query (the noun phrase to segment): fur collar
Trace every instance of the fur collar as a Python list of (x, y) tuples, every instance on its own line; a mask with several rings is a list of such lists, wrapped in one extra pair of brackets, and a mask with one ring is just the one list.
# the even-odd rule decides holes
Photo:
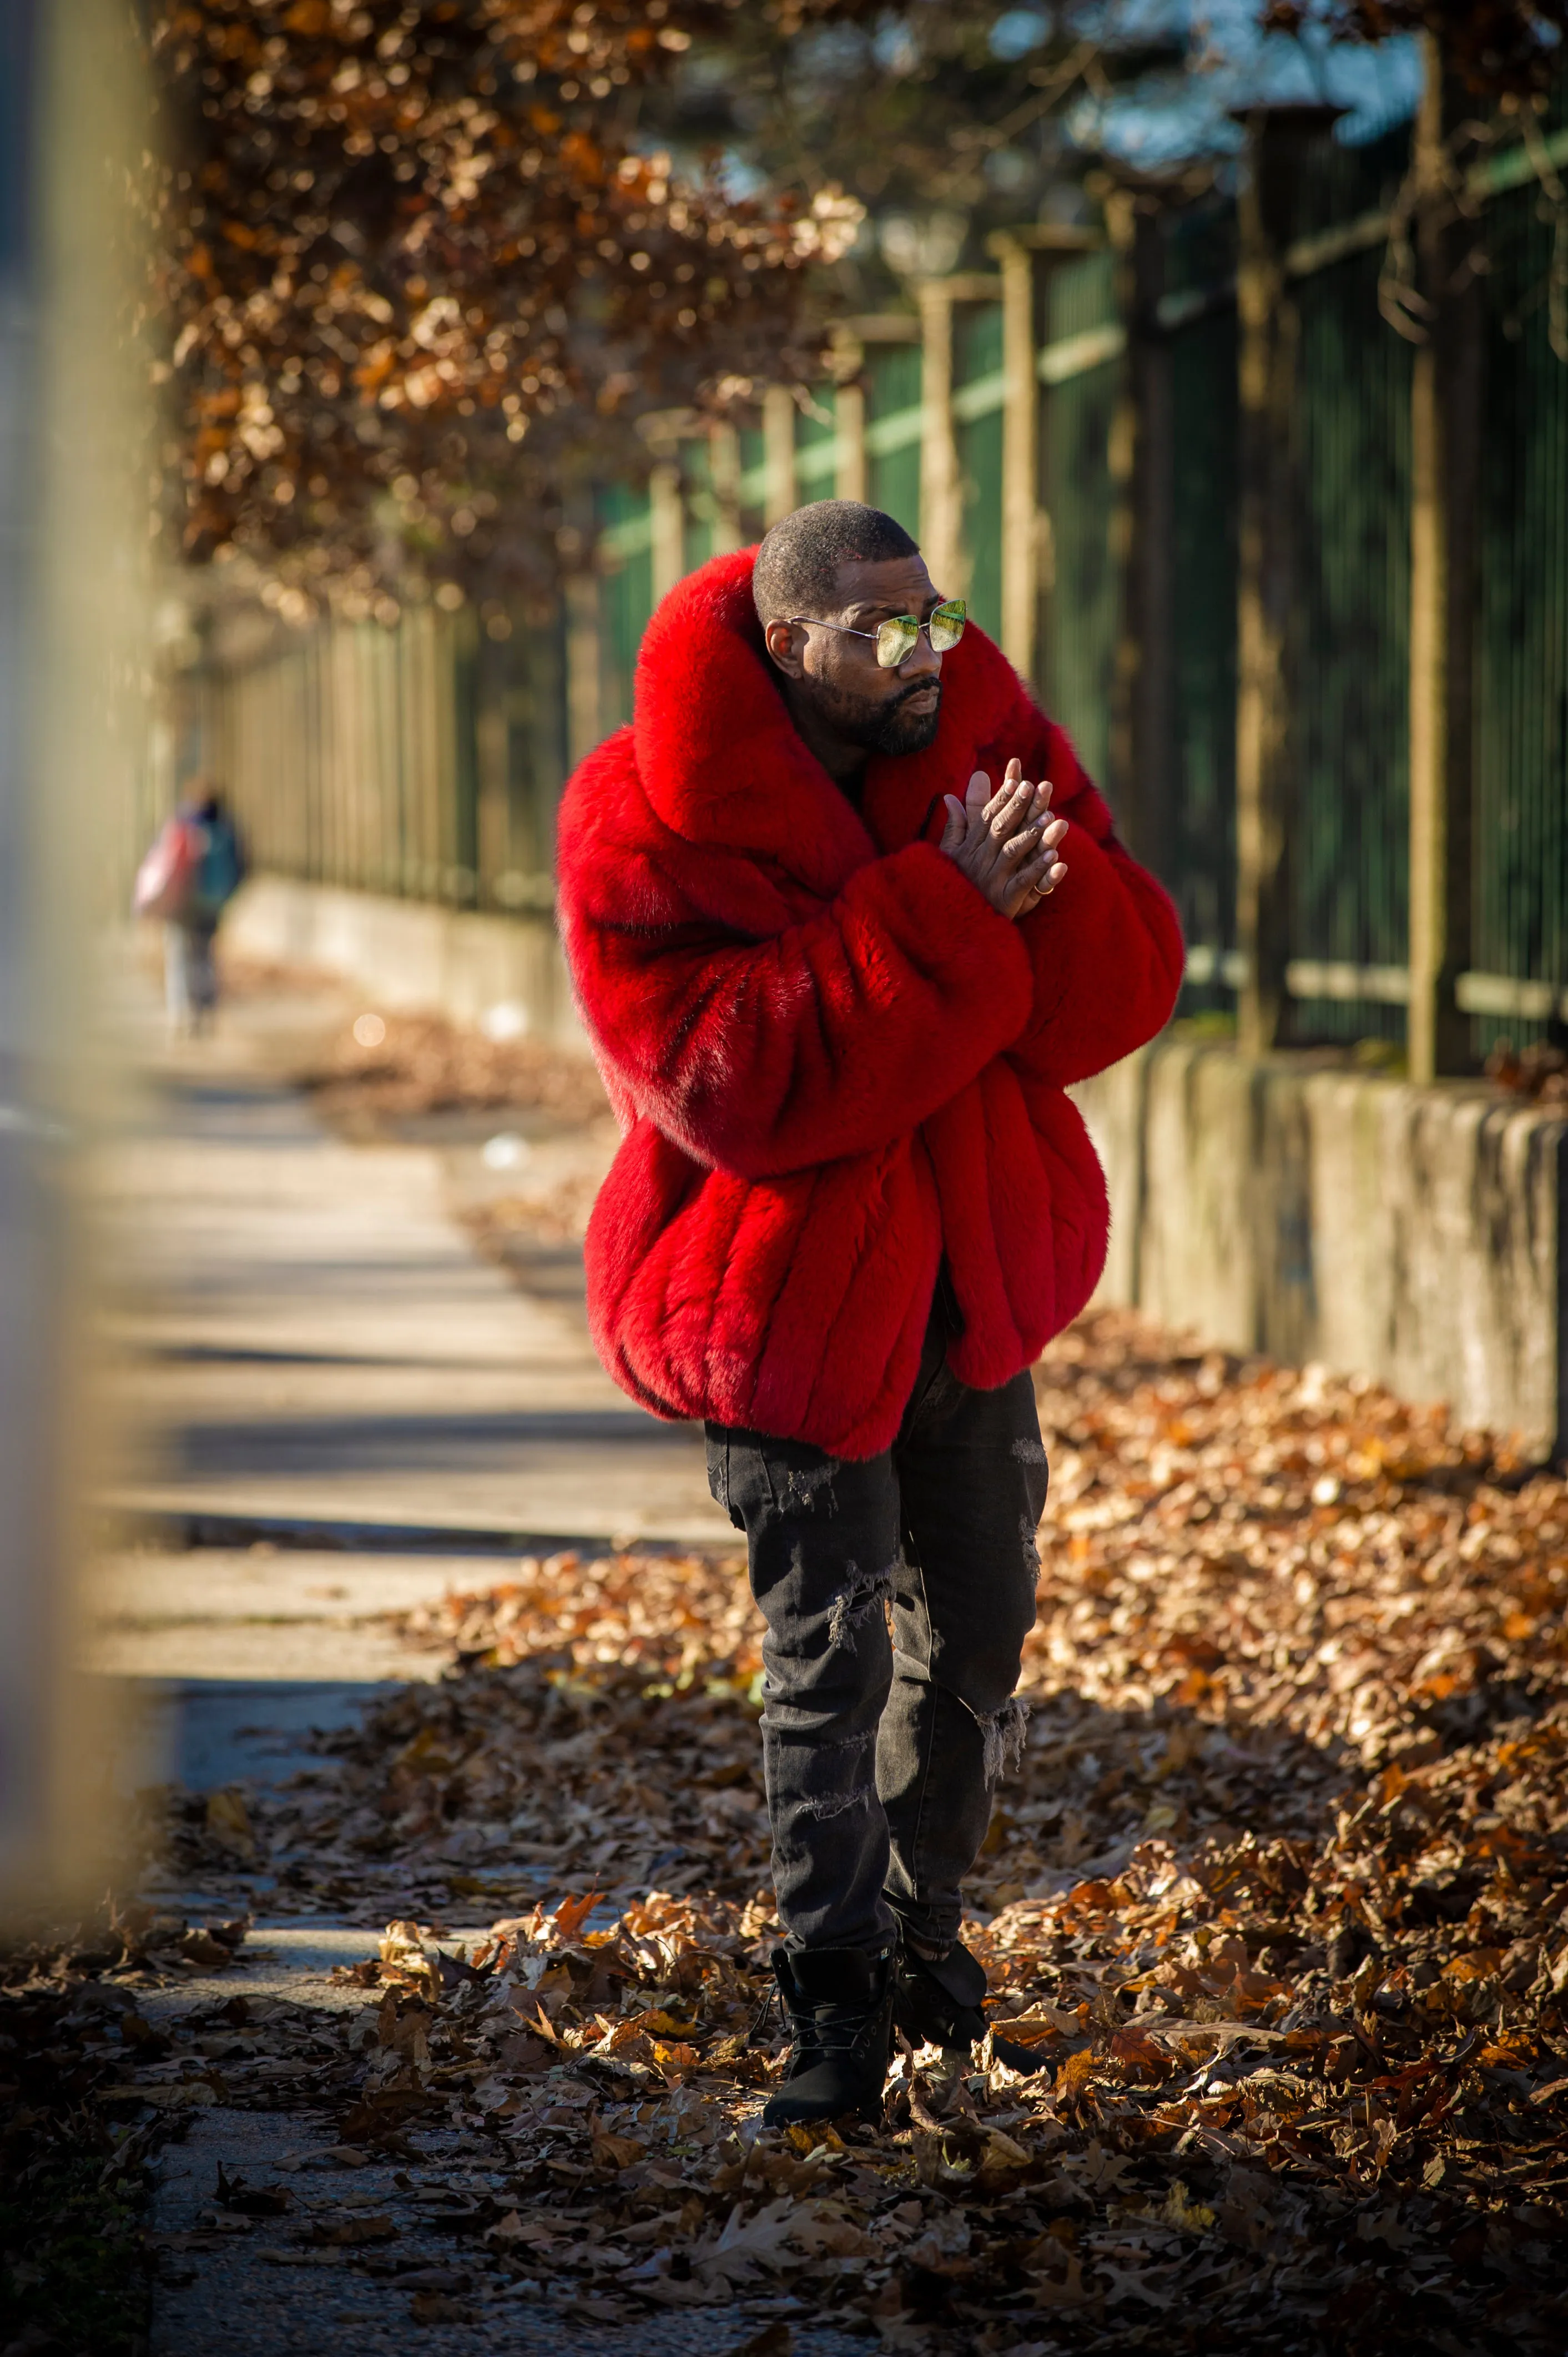
[(1004, 734), (1039, 725), (1026, 690), (999, 649), (972, 623), (958, 649), (944, 657), (938, 737), (922, 754), (871, 758), (861, 817), (798, 736), (763, 646), (749, 589), (755, 549), (715, 557), (680, 583), (661, 603), (646, 630), (637, 669), (634, 732), (639, 777), (654, 811), (666, 826), (686, 839), (765, 857), (812, 887), (832, 888), (878, 851), (897, 850), (923, 831), (940, 835), (943, 792), (962, 794), (970, 773), (980, 764), (976, 758)]

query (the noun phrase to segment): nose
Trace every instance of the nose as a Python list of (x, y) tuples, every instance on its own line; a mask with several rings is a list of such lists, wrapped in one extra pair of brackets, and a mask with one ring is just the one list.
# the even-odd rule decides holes
[(940, 677), (943, 657), (932, 648), (928, 630), (922, 629), (914, 645), (898, 668), (900, 677), (908, 683), (921, 680), (934, 681)]

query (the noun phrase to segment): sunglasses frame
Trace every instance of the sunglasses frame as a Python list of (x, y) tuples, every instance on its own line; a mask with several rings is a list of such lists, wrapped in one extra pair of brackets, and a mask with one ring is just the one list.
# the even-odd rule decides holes
[[(898, 669), (915, 649), (923, 631), (936, 654), (950, 652), (961, 640), (968, 619), (966, 601), (961, 598), (942, 600), (923, 622), (911, 615), (890, 617), (873, 630), (865, 630), (815, 618), (799, 616), (790, 618), (789, 627), (821, 627), (872, 641), (875, 643), (878, 668)], [(949, 621), (956, 614), (958, 625), (946, 647), (937, 648), (931, 627), (940, 621)], [(897, 654), (890, 657), (884, 653), (885, 634), (896, 631), (902, 637), (904, 625), (912, 632)], [(899, 643), (897, 640), (886, 640), (889, 646)]]

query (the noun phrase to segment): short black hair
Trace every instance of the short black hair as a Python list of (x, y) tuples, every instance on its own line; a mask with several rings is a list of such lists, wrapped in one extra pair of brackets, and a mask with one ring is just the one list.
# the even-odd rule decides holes
[(770, 527), (758, 548), (753, 576), (754, 603), (761, 624), (816, 614), (834, 599), (839, 567), (847, 561), (879, 562), (918, 554), (918, 544), (895, 518), (858, 501), (830, 499), (800, 507)]

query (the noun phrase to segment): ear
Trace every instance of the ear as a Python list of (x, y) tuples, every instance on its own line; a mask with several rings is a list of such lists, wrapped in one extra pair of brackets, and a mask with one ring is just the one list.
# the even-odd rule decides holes
[(774, 620), (766, 626), (764, 639), (768, 655), (779, 669), (788, 676), (799, 679), (803, 673), (804, 635), (787, 621)]

